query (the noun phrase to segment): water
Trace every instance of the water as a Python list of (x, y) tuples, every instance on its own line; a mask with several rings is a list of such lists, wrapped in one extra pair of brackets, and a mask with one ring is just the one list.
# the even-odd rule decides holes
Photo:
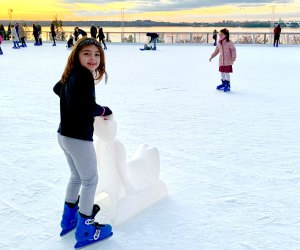
[[(185, 27), (177, 26), (173, 27), (165, 26), (161, 26), (157, 27), (124, 27), (123, 31), (126, 32), (159, 32), (157, 33), (166, 32), (213, 32), (215, 28), (218, 32), (219, 30), (223, 28), (224, 27)], [(261, 32), (261, 33), (273, 31), (273, 27), (272, 29), (266, 27), (264, 28), (255, 28), (233, 27), (228, 27), (229, 31), (232, 32), (255, 32), (253, 33)], [(122, 32), (122, 27), (103, 27), (104, 32)], [(283, 27), (282, 30), (283, 33), (296, 33), (300, 32), (300, 28), (291, 28)], [(64, 26), (63, 28), (65, 32), (72, 32), (74, 31), (74, 27), (72, 26)], [(42, 27), (42, 31), (46, 32), (51, 30), (50, 29), (50, 25), (49, 27)], [(90, 29), (90, 27), (85, 26), (87, 27), (79, 27), (89, 33)], [(29, 26), (29, 31), (33, 28)]]

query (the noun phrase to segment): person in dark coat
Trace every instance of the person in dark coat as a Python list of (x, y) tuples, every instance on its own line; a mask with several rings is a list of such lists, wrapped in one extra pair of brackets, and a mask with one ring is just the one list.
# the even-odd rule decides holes
[(38, 31), (37, 27), (35, 23), (33, 23), (33, 34), (35, 41), (34, 45), (37, 46), (39, 45), (38, 37), (39, 37)]
[(67, 42), (67, 48), (70, 48), (74, 46), (73, 41), (73, 37), (71, 34)]
[(104, 40), (105, 38), (104, 31), (103, 33), (103, 28), (101, 27), (99, 27), (99, 30), (97, 38), (99, 38), (99, 43), (101, 44), (102, 41), (105, 51), (107, 48), (107, 47)]
[(83, 38), (84, 37), (88, 35), (87, 34), (84, 30), (80, 29), (78, 28), (80, 27), (75, 27), (74, 31), (74, 35), (75, 41), (77, 41), (79, 37), (80, 34)]
[(281, 27), (279, 23), (274, 29), (274, 48), (275, 46), (278, 47), (280, 37), (281, 31)]
[(38, 32), (38, 45), (42, 45), (42, 27), (41, 26), (37, 21), (36, 25)]
[(55, 24), (51, 23), (51, 28), (50, 26), (52, 41), (53, 39), (53, 45), (51, 46), (56, 46), (56, 41), (55, 40), (56, 36), (55, 27), (54, 29), (54, 25)]
[(149, 42), (149, 44), (153, 41), (154, 46), (153, 46), (152, 50), (156, 50), (156, 46), (157, 40), (159, 35), (156, 33), (147, 33), (145, 34), (151, 38)]
[(218, 31), (216, 30), (214, 30), (213, 34), (214, 46), (218, 45), (217, 44), (217, 39)]
[(95, 39), (96, 39), (97, 35), (97, 29), (93, 24), (90, 29), (91, 37)]

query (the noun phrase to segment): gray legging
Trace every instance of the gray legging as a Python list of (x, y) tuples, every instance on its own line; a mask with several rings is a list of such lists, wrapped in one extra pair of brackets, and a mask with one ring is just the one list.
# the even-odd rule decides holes
[(92, 215), (92, 212), (94, 201), (95, 192), (97, 187), (98, 179), (97, 163), (95, 150), (93, 142), (89, 141), (81, 140), (63, 136), (58, 133), (58, 141), (60, 146), (64, 152), (66, 156), (71, 172), (71, 176), (67, 188), (65, 202), (75, 203), (77, 201), (79, 192), (81, 187), (79, 206), (80, 212), (88, 216)]

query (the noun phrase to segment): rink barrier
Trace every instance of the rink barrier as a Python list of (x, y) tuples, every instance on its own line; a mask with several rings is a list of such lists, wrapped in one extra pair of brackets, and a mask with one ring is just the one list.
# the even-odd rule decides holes
[[(212, 44), (214, 41), (212, 32), (158, 32), (159, 36), (158, 43), (175, 44)], [(234, 43), (239, 44), (273, 44), (274, 36), (273, 32), (230, 32), (230, 38)], [(147, 43), (150, 39), (146, 36), (146, 32), (105, 32), (106, 39), (105, 37), (106, 42), (141, 43)], [(300, 45), (300, 32), (296, 33), (281, 33), (280, 40), (280, 44), (287, 45)], [(68, 32), (57, 33), (56, 39), (59, 41), (66, 41), (73, 32)], [(45, 32), (42, 32), (42, 37), (44, 41), (51, 41), (51, 35), (49, 31)], [(26, 31), (26, 36), (27, 40), (34, 40), (34, 38), (31, 31)]]

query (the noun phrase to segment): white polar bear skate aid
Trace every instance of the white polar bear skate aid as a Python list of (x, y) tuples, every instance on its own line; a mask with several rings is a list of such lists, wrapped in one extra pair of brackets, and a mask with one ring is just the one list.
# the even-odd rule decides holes
[(144, 144), (140, 145), (134, 154), (131, 160), (127, 162), (125, 149), (122, 143), (116, 139), (117, 129), (117, 124), (112, 115), (108, 117), (95, 117), (94, 126), (94, 133), (96, 137), (95, 145), (99, 174), (99, 181), (95, 198), (95, 202), (102, 205), (109, 200), (109, 212), (106, 219), (114, 226), (118, 226), (133, 216), (167, 196), (168, 191), (166, 186), (163, 182), (159, 180), (160, 168), (160, 162), (159, 153), (157, 149)]

